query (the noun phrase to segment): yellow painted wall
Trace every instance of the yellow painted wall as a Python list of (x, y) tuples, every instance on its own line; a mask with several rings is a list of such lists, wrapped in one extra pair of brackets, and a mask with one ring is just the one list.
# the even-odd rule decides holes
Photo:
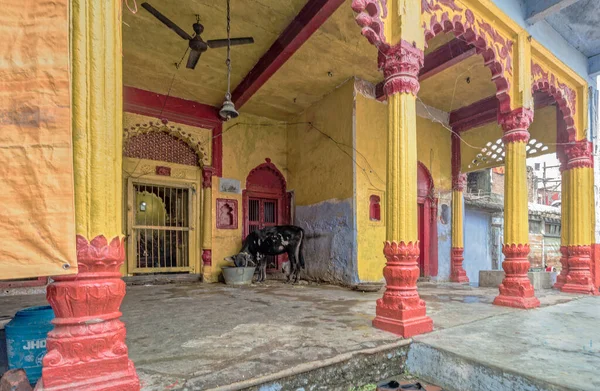
[[(360, 281), (377, 281), (383, 278), (382, 270), (385, 264), (385, 259), (382, 252), (385, 238), (385, 221), (377, 222), (371, 221), (369, 217), (369, 197), (374, 194), (381, 196), (381, 215), (383, 220), (385, 215), (385, 191), (388, 113), (388, 107), (386, 103), (382, 103), (357, 93), (355, 115), (357, 160), (356, 177), (356, 197), (358, 260), (358, 272)], [(417, 152), (418, 160), (426, 166), (432, 174), (436, 191), (442, 190), (447, 191), (451, 189), (451, 140), (449, 131), (439, 124), (417, 116)]]
[[(287, 133), (287, 123), (242, 113), (238, 118), (223, 124), (223, 178), (238, 179), (241, 183), (241, 190), (245, 188), (246, 179), (250, 171), (257, 166), (265, 162), (265, 158), (270, 158), (287, 180), (288, 176), (286, 147)], [(212, 213), (213, 236), (212, 241), (212, 280), (216, 281), (221, 271), (221, 267), (229, 264), (223, 259), (240, 251), (242, 242), (243, 216), (242, 194), (224, 193), (219, 192), (219, 178), (214, 177), (212, 191), (213, 200)], [(216, 229), (216, 198), (234, 199), (238, 201), (238, 229)]]
[[(352, 157), (353, 135), (352, 131), (353, 121), (354, 81), (351, 79), (333, 91), (292, 121), (288, 128), (287, 152), (288, 156), (288, 165), (290, 173), (288, 188), (294, 190), (296, 205), (312, 205), (326, 200), (335, 199), (343, 200), (353, 197), (353, 180)], [(337, 144), (318, 131), (323, 132), (335, 140)], [(311, 122), (315, 128), (306, 123)]]

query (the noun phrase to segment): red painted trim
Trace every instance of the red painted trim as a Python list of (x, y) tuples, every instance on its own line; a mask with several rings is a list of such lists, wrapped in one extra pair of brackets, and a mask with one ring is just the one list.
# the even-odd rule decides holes
[(238, 109), (244, 105), (277, 70), (281, 67), (344, 2), (344, 0), (309, 0), (308, 2), (294, 19), (286, 28), (232, 93), (232, 99)]
[[(455, 110), (450, 113), (449, 124), (453, 130), (459, 133), (490, 123), (498, 121), (498, 100), (496, 96), (490, 96), (467, 106)], [(555, 100), (547, 94), (543, 93), (536, 93), (534, 96), (534, 108), (538, 110), (554, 104)]]
[(476, 48), (463, 40), (456, 38), (436, 49), (432, 52), (425, 56), (424, 64), (419, 75), (419, 80), (422, 81), (439, 73), (476, 54)]
[(600, 244), (592, 244), (592, 273), (593, 283), (596, 289), (600, 289)]
[(451, 169), (453, 184), (458, 183), (458, 176), (460, 175), (461, 161), (461, 149), (460, 138), (458, 134), (455, 130), (451, 136)]
[(158, 118), (160, 119), (192, 126), (212, 129), (212, 166), (215, 168), (214, 175), (220, 177), (222, 174), (222, 136), (222, 122), (218, 114), (218, 108), (193, 101), (182, 99), (132, 87), (123, 86), (123, 111)]
[[(276, 225), (289, 224), (290, 206), (290, 197), (286, 190), (287, 185), (284, 176), (272, 162), (269, 158), (266, 158), (266, 162), (261, 164), (249, 172), (246, 181), (246, 189), (242, 191), (243, 217), (242, 239), (245, 239), (249, 232), (249, 198), (255, 198), (275, 200), (277, 203), (277, 216)], [(283, 262), (287, 261), (287, 255), (278, 256), (278, 269), (280, 269)], [(278, 178), (271, 181), (271, 186), (265, 186), (264, 180), (269, 178)]]
[[(422, 226), (424, 242), (423, 245), (423, 254), (419, 255), (422, 257), (424, 267), (423, 274), (425, 277), (436, 276), (438, 268), (438, 260), (437, 256), (438, 252), (437, 223), (437, 198), (434, 197), (435, 192), (432, 175), (423, 163), (418, 162), (418, 169), (424, 173), (427, 182), (417, 188), (427, 187), (426, 195), (418, 191), (417, 203), (423, 205), (423, 226)], [(432, 225), (436, 225), (436, 229), (432, 229)], [(416, 177), (419, 179), (419, 175)]]
[(490, 96), (474, 103), (451, 112), (449, 118), (449, 126), (456, 132), (462, 132), (497, 120), (498, 106), (498, 100), (496, 96)]

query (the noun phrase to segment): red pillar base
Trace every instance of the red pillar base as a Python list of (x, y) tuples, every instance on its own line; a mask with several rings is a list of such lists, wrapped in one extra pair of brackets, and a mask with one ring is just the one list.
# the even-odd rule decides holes
[(463, 267), (463, 263), (464, 257), (463, 258), (464, 248), (453, 247), (451, 251), (451, 270), (450, 281), (460, 283), (468, 283), (469, 279), (466, 274), (466, 272)]
[(43, 359), (42, 378), (35, 389), (40, 391), (140, 391), (140, 385), (134, 366), (128, 355), (128, 349), (125, 343), (126, 331), (125, 326), (119, 319), (121, 315), (119, 309), (125, 294), (125, 285), (120, 276), (119, 269), (124, 260), (124, 244), (122, 239), (114, 238), (109, 245), (105, 237), (99, 236), (88, 242), (84, 237), (77, 235), (77, 257), (79, 272), (75, 275), (54, 277), (55, 282), (49, 285), (47, 291), (47, 298), (57, 317), (53, 321), (54, 329), (47, 334), (47, 353)]
[(527, 275), (529, 268), (529, 262), (527, 257), (531, 249), (528, 244), (521, 244), (517, 245), (503, 245), (503, 251), (505, 259), (502, 265), (506, 275), (502, 283), (499, 287), (500, 294), (495, 299), (493, 303), (495, 305), (506, 306), (515, 308), (528, 309), (539, 307), (540, 303), (538, 299), (534, 296), (534, 290)]
[(568, 261), (569, 269), (566, 281), (561, 288), (561, 291), (567, 293), (594, 295), (600, 294), (594, 284), (591, 268), (591, 246), (570, 246), (567, 248), (568, 254)]
[(376, 317), (373, 321), (374, 327), (408, 338), (420, 334), (433, 331), (433, 324), (432, 319), (426, 316), (426, 304), (418, 295), (416, 284), (419, 274), (419, 269), (417, 261), (419, 254), (418, 242), (405, 244), (404, 242), (386, 241), (384, 245), (384, 252), (387, 262), (384, 268), (384, 276), (386, 280), (386, 290), (382, 298), (377, 300)]
[(566, 246), (561, 246), (560, 248), (561, 256), (560, 260), (561, 266), (561, 271), (557, 276), (557, 280), (553, 287), (560, 290), (566, 282), (567, 277), (568, 273), (568, 255)]

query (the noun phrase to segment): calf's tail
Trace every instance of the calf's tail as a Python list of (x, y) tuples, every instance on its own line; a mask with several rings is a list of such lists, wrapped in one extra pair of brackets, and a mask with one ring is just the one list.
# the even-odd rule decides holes
[(302, 229), (301, 234), (299, 249), (299, 261), (302, 269), (305, 269), (305, 264), (303, 254), (304, 233), (304, 232)]

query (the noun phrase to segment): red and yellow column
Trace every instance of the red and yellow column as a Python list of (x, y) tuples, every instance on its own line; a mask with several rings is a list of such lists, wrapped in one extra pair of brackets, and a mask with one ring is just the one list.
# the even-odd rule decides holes
[(463, 223), (464, 214), (463, 207), (464, 203), (463, 194), (467, 179), (465, 174), (460, 173), (460, 139), (457, 133), (452, 133), (452, 140), (452, 220), (451, 233), (452, 237), (451, 242), (452, 246), (451, 251), (451, 267), (450, 282), (468, 283), (469, 280), (463, 267), (464, 256)]
[(418, 294), (416, 283), (419, 276), (418, 258), (419, 250), (417, 219), (417, 178), (416, 95), (419, 89), (418, 75), (424, 60), (423, 48), (424, 36), (420, 25), (421, 4), (417, 0), (383, 3), (378, 0), (353, 0), (352, 7), (358, 14), (356, 19), (367, 39), (378, 48), (378, 64), (384, 75), (384, 91), (387, 96), (388, 106), (387, 169), (386, 198), (386, 238), (383, 251), (387, 261), (383, 271), (387, 286), (383, 297), (377, 301), (376, 318), (372, 321), (375, 327), (406, 337), (432, 331), (433, 321), (427, 316), (425, 303)]
[(47, 298), (55, 313), (54, 328), (47, 336), (47, 355), (43, 359), (42, 377), (36, 390), (68, 391), (86, 390), (119, 391), (140, 390), (139, 381), (125, 342), (126, 332), (125, 326), (120, 320), (120, 307), (126, 289), (119, 270), (126, 259), (122, 226), (122, 146), (121, 1), (114, 0), (99, 1), (72, 1), (70, 11), (72, 31), (71, 37), (72, 107), (77, 258), (78, 275), (56, 277), (47, 290)]
[(593, 241), (593, 220), (589, 217), (594, 215), (593, 165), (592, 144), (586, 140), (580, 140), (566, 147), (565, 151), (567, 158), (567, 170), (563, 172), (563, 179), (567, 179), (566, 186), (568, 190), (568, 225), (565, 231), (567, 243), (567, 256), (568, 270), (565, 282), (560, 288), (562, 292), (598, 295), (598, 289), (594, 286), (591, 265), (591, 248)]
[(526, 160), (526, 146), (529, 139), (528, 129), (533, 119), (533, 110), (521, 108), (499, 116), (499, 121), (504, 131), (503, 140), (505, 147), (505, 180), (504, 203), (504, 238), (503, 251), (505, 258), (502, 266), (506, 274), (502, 283), (499, 287), (500, 294), (496, 297), (493, 303), (497, 305), (528, 309), (537, 307), (541, 304), (535, 296), (533, 287), (528, 277), (529, 266), (528, 255), (530, 251), (529, 241)]

